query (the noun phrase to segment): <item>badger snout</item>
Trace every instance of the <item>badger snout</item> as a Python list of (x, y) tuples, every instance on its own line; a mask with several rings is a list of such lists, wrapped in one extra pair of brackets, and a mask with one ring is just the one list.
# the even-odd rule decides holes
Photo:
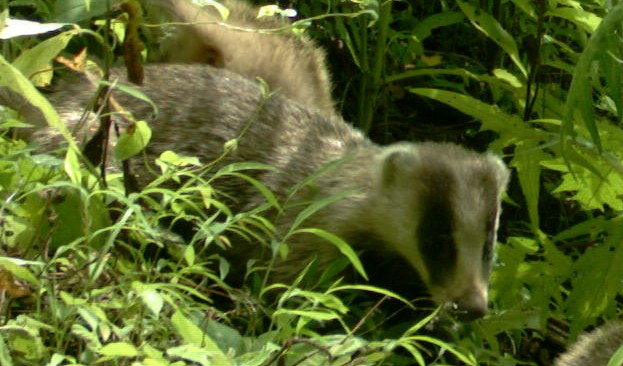
[(451, 302), (451, 305), (453, 312), (458, 319), (462, 321), (469, 321), (484, 317), (486, 314), (488, 309), (486, 292), (472, 290), (463, 294)]

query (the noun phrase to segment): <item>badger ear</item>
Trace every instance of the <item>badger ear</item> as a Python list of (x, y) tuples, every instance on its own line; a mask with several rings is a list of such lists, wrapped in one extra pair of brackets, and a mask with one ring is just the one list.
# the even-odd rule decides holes
[(381, 186), (384, 191), (393, 185), (398, 178), (399, 169), (400, 163), (399, 165), (400, 156), (403, 152), (395, 151), (384, 157), (382, 162), (381, 173)]
[(416, 164), (416, 155), (415, 146), (408, 144), (397, 144), (385, 148), (381, 155), (380, 168), (380, 183), (382, 192), (386, 193), (398, 184), (401, 179), (405, 179), (409, 172), (413, 170)]
[(510, 179), (510, 171), (506, 165), (501, 158), (488, 152), (487, 159), (490, 165), (493, 167), (498, 190), (499, 194), (503, 194), (506, 190), (508, 183)]

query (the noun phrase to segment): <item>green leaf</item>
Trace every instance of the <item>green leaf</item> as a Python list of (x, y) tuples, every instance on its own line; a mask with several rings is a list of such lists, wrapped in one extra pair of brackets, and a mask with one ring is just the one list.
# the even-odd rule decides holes
[(0, 257), (0, 268), (11, 273), (11, 274), (20, 279), (24, 280), (37, 287), (39, 287), (39, 280), (34, 276), (30, 270), (18, 262), (17, 263), (15, 258), (5, 257)]
[[(214, 365), (225, 366), (233, 366), (231, 360), (227, 357), (225, 355), (211, 338), (207, 335), (190, 320), (179, 311), (176, 311), (172, 316), (171, 321), (175, 329), (177, 334), (181, 336), (185, 342), (192, 346), (198, 347), (209, 355)], [(166, 352), (169, 353), (170, 350)]]
[(13, 366), (12, 358), (10, 354), (10, 349), (8, 348), (4, 338), (0, 332), (0, 364), (8, 366)]
[(439, 89), (423, 88), (407, 88), (410, 92), (437, 100), (479, 120), (482, 122), (481, 130), (493, 130), (501, 136), (493, 144), (499, 151), (503, 147), (511, 145), (524, 140), (540, 140), (548, 137), (544, 132), (531, 128), (527, 127), (519, 117), (502, 112), (497, 106), (488, 104), (470, 96), (454, 92)]
[(579, 202), (583, 209), (588, 210), (599, 210), (604, 211), (606, 206), (616, 210), (623, 210), (623, 177), (615, 171), (600, 165), (599, 161), (595, 161), (593, 165), (598, 170), (600, 174), (596, 174), (584, 167), (576, 164), (572, 165), (573, 173), (569, 172), (568, 165), (560, 158), (555, 160), (543, 161), (542, 164), (547, 168), (564, 172), (562, 179), (562, 183), (552, 192), (575, 192), (573, 198)]
[(568, 20), (582, 28), (582, 29), (588, 33), (591, 33), (595, 31), (601, 23), (602, 19), (593, 13), (587, 11), (581, 8), (563, 7), (557, 7), (551, 9), (546, 12), (545, 16), (550, 16), (559, 17)]
[(411, 33), (411, 36), (421, 42), (425, 39), (431, 34), (434, 29), (447, 26), (461, 22), (465, 18), (462, 13), (458, 12), (446, 11), (448, 12), (437, 13), (427, 17), (424, 19), (418, 22), (415, 28)]
[(501, 25), (495, 18), (481, 9), (474, 6), (473, 4), (464, 2), (457, 0), (457, 3), (463, 12), (470, 20), (474, 26), (501, 47), (511, 58), (524, 77), (527, 77), (527, 72), (520, 59), (518, 49), (514, 39)]
[(138, 350), (133, 344), (125, 342), (114, 342), (105, 345), (98, 350), (98, 354), (99, 353), (105, 356), (112, 357), (136, 357), (140, 354)]
[(531, 0), (512, 0), (510, 1), (514, 4), (531, 18), (535, 20), (537, 19), (536, 10), (535, 12), (534, 6), (534, 2)]
[(104, 85), (124, 93), (130, 96), (143, 101), (150, 105), (155, 116), (159, 113), (157, 106), (151, 99), (135, 86), (127, 85), (120, 84), (115, 81), (110, 81), (100, 80), (99, 83), (100, 85)]
[(226, 174), (245, 180), (255, 187), (262, 196), (266, 199), (270, 206), (275, 208), (281, 211), (281, 207), (278, 200), (274, 194), (260, 181), (245, 174), (235, 172), (228, 173)]
[(51, 15), (52, 19), (58, 21), (62, 21), (75, 23), (95, 17), (106, 13), (110, 11), (109, 6), (113, 4), (107, 1), (83, 0), (64, 0), (62, 1), (55, 1), (53, 11)]
[(229, 355), (233, 352), (236, 354), (244, 353), (245, 349), (245, 344), (243, 338), (237, 330), (223, 323), (208, 319), (205, 331), (212, 340), (218, 345), (221, 350), (225, 350)]
[(115, 158), (122, 161), (134, 156), (141, 152), (147, 145), (151, 138), (152, 132), (148, 125), (145, 121), (136, 121), (132, 126), (122, 133), (114, 149)]
[(577, 276), (572, 280), (571, 289), (565, 306), (569, 317), (574, 320), (571, 324), (570, 336), (573, 337), (581, 332), (586, 327), (591, 324), (608, 309), (616, 305), (616, 299), (621, 287), (621, 278), (623, 278), (623, 244), (623, 234), (621, 218), (611, 220), (603, 243), (588, 249), (578, 260), (575, 264), (575, 272)]
[(391, 298), (399, 300), (412, 309), (415, 309), (412, 303), (403, 297), (389, 290), (383, 288), (367, 285), (343, 285), (345, 286), (340, 286), (332, 288), (329, 292), (331, 293), (339, 291), (350, 291), (354, 290), (359, 291), (365, 291), (380, 294)]
[[(594, 61), (599, 59), (599, 54), (608, 51), (608, 43), (606, 40), (618, 32), (620, 25), (623, 20), (623, 3), (619, 3), (613, 7), (603, 19), (587, 43), (574, 70), (572, 80), (567, 97), (564, 108), (563, 116), (562, 133), (575, 138), (576, 134), (573, 123), (577, 121), (577, 113), (578, 109), (585, 125), (591, 136), (593, 142), (601, 152), (602, 147), (601, 138), (596, 127), (593, 109), (593, 105), (592, 92), (593, 88), (592, 79), (597, 76), (594, 65)], [(602, 69), (604, 65), (600, 65)]]
[(299, 213), (293, 222), (290, 227), (290, 231), (286, 236), (286, 237), (292, 234), (292, 232), (298, 228), (305, 220), (318, 211), (334, 202), (338, 201), (355, 193), (355, 191), (344, 191), (324, 198), (319, 200), (316, 200)]
[(25, 75), (30, 77), (46, 68), (51, 77), (52, 69), (51, 65), (53, 58), (57, 56), (67, 45), (70, 40), (76, 35), (79, 34), (79, 31), (71, 30), (62, 33), (39, 43), (35, 46), (22, 52), (13, 62), (13, 66), (20, 70)]
[(309, 319), (321, 322), (326, 321), (334, 320), (339, 318), (339, 315), (332, 311), (324, 310), (307, 310), (285, 309), (278, 309), (273, 313), (273, 317), (283, 316), (281, 315), (300, 317)]
[(292, 235), (303, 233), (313, 234), (326, 240), (335, 246), (350, 262), (357, 271), (364, 279), (368, 280), (368, 277), (362, 264), (359, 259), (357, 255), (349, 245), (349, 244), (342, 239), (335, 235), (331, 233), (324, 230), (313, 228), (306, 228), (304, 229), (298, 229), (290, 233)]
[(71, 148), (67, 150), (66, 155), (64, 161), (64, 169), (67, 174), (73, 183), (80, 184), (82, 180), (82, 175), (80, 163), (78, 150), (76, 145), (76, 148), (74, 149)]
[(180, 358), (184, 360), (188, 360), (198, 364), (202, 366), (213, 366), (230, 365), (231, 362), (223, 364), (219, 363), (213, 361), (208, 351), (203, 348), (199, 347), (195, 345), (180, 345), (182, 346), (168, 348), (166, 352), (168, 356), (176, 357)]
[(26, 318), (18, 317), (18, 318), (9, 320), (9, 323), (0, 327), (0, 333), (6, 342), (6, 346), (13, 355), (20, 355), (24, 360), (18, 364), (40, 364), (42, 360), (47, 354), (47, 350), (39, 333), (39, 328), (22, 320)]
[(623, 345), (621, 345), (612, 356), (609, 361), (607, 365), (608, 366), (619, 366), (623, 364)]
[(161, 294), (154, 289), (148, 288), (140, 292), (140, 295), (144, 303), (157, 318), (163, 308), (164, 300)]
[(516, 144), (515, 155), (510, 165), (516, 168), (522, 190), (527, 202), (529, 216), (533, 230), (537, 231), (539, 227), (539, 215), (538, 206), (540, 190), (540, 182), (541, 162), (551, 157), (543, 152), (542, 148), (538, 146), (538, 142), (528, 140)]
[(184, 258), (188, 266), (191, 266), (195, 264), (195, 253), (194, 246), (192, 245), (187, 245), (184, 251)]
[[(34, 107), (38, 109), (46, 123), (60, 132), (73, 150), (80, 151), (64, 123), (60, 118), (56, 111), (49, 102), (16, 67), (10, 64), (0, 54), (0, 87), (4, 86), (23, 98)], [(0, 88), (0, 100), (3, 100), (7, 95)], [(35, 120), (36, 121), (28, 121), (31, 123), (44, 122)], [(12, 100), (11, 95), (7, 99)]]

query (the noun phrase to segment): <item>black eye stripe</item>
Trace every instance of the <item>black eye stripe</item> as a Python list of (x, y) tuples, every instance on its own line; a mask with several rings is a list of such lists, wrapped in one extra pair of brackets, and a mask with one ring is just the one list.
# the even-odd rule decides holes
[(456, 266), (457, 254), (455, 242), (453, 235), (454, 227), (452, 200), (454, 188), (454, 180), (450, 173), (442, 170), (427, 172), (427, 188), (419, 198), (419, 213), (421, 218), (418, 225), (416, 241), (418, 245), (431, 279), (432, 283), (443, 283), (445, 279), (451, 278), (454, 274), (454, 270)]

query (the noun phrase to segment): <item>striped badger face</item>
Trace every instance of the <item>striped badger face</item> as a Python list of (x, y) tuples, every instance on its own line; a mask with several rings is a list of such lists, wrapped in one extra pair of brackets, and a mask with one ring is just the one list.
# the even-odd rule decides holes
[(384, 208), (382, 214), (390, 225), (379, 226), (377, 230), (392, 247), (416, 269), (423, 283), (435, 302), (453, 307), (461, 318), (468, 319), (482, 317), (487, 311), (487, 289), (500, 211), (500, 197), (505, 189), (509, 176), (508, 170), (500, 159), (491, 155), (474, 153), (452, 144), (423, 143), (419, 144), (398, 144), (385, 148), (381, 155), (380, 190), (380, 203), (376, 206)]

